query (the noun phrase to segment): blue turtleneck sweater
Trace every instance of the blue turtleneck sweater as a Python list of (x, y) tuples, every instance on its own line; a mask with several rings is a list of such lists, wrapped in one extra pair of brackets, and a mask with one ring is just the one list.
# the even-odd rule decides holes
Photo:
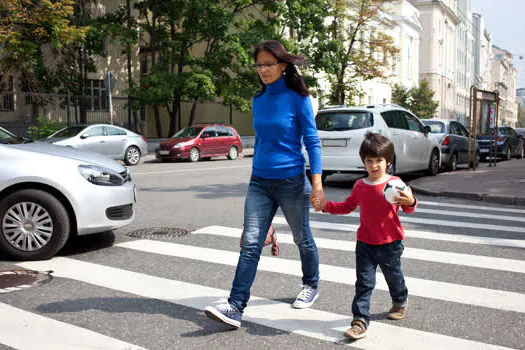
[(321, 147), (314, 119), (313, 110), (309, 96), (302, 96), (286, 86), (284, 76), (275, 82), (267, 85), (264, 93), (253, 98), (252, 104), (253, 116), (253, 126), (256, 134), (255, 141), (252, 173), (256, 176), (269, 179), (284, 179), (299, 175), (305, 171), (305, 159), (302, 152), (303, 141), (308, 154), (311, 174), (321, 174), (322, 170), (321, 163)]

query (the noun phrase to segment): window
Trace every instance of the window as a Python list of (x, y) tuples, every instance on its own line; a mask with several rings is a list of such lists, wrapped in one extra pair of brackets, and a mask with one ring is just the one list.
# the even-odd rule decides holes
[(227, 137), (229, 136), (227, 128), (222, 126), (216, 126), (216, 129), (218, 137)]
[(391, 111), (387, 112), (381, 113), (387, 125), (391, 128), (395, 128), (400, 129), (409, 130), (409, 128), (406, 120), (404, 116), (404, 112), (400, 111)]
[(420, 124), (414, 117), (407, 113), (403, 113), (407, 123), (408, 127), (409, 130), (412, 131), (423, 132), (423, 129)]
[(318, 130), (329, 131), (334, 131), (353, 130), (371, 127), (373, 124), (373, 117), (371, 113), (358, 111), (356, 112), (323, 113), (319, 113), (316, 118), (316, 126)]
[[(13, 82), (13, 77), (9, 76), (2, 84), (0, 87), (0, 111), (4, 112), (13, 111), (14, 109), (14, 105)], [(0, 74), (0, 81), (2, 81), (3, 76)]]
[(217, 135), (215, 129), (212, 127), (205, 129), (201, 137), (206, 137), (204, 136), (211, 137), (217, 137)]
[(442, 122), (436, 121), (424, 121), (424, 123), (425, 125), (430, 127), (430, 132), (433, 133), (445, 133), (445, 126)]
[(90, 137), (99, 136), (104, 136), (104, 127), (102, 126), (95, 126), (97, 127), (93, 127), (86, 130), (84, 134), (86, 134)]
[(106, 132), (108, 136), (118, 136), (127, 135), (127, 133), (123, 130), (113, 127), (106, 127)]
[(87, 108), (93, 111), (104, 111), (108, 109), (107, 104), (108, 103), (107, 96), (107, 91), (105, 85), (104, 80), (88, 80), (86, 86), (86, 91), (85, 91), (87, 99), (87, 104), (88, 104)]
[(231, 136), (237, 136), (235, 131), (231, 128), (227, 128), (228, 135)]

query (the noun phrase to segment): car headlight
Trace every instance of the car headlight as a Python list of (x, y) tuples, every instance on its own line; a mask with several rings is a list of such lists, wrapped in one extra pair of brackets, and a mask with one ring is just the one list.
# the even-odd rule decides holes
[(79, 165), (78, 169), (81, 175), (88, 181), (96, 185), (107, 186), (122, 186), (125, 182), (124, 178), (119, 174), (111, 170), (102, 167), (90, 165)]
[(187, 146), (187, 144), (183, 142), (175, 144), (172, 148), (181, 148)]

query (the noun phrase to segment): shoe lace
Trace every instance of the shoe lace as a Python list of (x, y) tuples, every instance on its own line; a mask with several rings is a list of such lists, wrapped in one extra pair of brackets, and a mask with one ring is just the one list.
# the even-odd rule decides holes
[(229, 304), (221, 304), (216, 307), (216, 309), (223, 313), (228, 313), (237, 312), (236, 308), (233, 307)]
[(314, 290), (312, 287), (308, 286), (303, 286), (303, 288), (299, 294), (297, 298), (298, 299), (302, 300), (306, 300), (310, 298), (314, 291)]

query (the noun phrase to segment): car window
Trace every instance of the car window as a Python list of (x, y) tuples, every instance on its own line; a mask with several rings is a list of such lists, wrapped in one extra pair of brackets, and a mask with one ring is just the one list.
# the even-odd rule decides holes
[(458, 124), (453, 122), (451, 122), (450, 125), (450, 134), (459, 136), (463, 136)]
[(123, 135), (127, 135), (127, 134), (124, 130), (113, 127), (106, 127), (106, 132), (108, 136), (114, 136)]
[(405, 117), (404, 112), (400, 111), (390, 111), (391, 116), (392, 120), (392, 125), (391, 127), (398, 129), (400, 129), (409, 130), (409, 129), (406, 118)]
[(441, 122), (437, 121), (430, 121), (426, 120), (422, 122), (425, 124), (425, 125), (430, 127), (430, 132), (433, 133), (445, 133), (445, 124)]
[(517, 136), (513, 129), (509, 128), (507, 130), (507, 134), (512, 137), (516, 137)]
[(201, 132), (202, 128), (203, 127), (187, 127), (189, 128), (184, 128), (179, 131), (172, 136), (172, 138), (186, 138), (195, 137)]
[(4, 129), (0, 128), (0, 144), (18, 144), (25, 143), (25, 140), (11, 133)]
[(225, 137), (229, 136), (227, 128), (222, 126), (217, 126), (215, 127), (218, 137)]
[(406, 113), (404, 113), (404, 115), (406, 119), (408, 127), (408, 129), (412, 131), (423, 132), (423, 129), (418, 121), (412, 116)]
[(206, 135), (209, 137), (217, 137), (215, 129), (212, 127), (205, 129), (201, 137), (204, 137)]
[(228, 136), (236, 136), (236, 132), (231, 128), (227, 128)]
[(459, 124), (460, 129), (462, 133), (465, 137), (468, 137), (469, 135), (469, 133), (467, 129), (461, 124)]
[(90, 137), (99, 136), (104, 136), (104, 127), (102, 126), (97, 126), (95, 127), (90, 128), (86, 130), (85, 130), (84, 134), (86, 134)]
[(87, 127), (85, 126), (72, 126), (61, 130), (51, 136), (54, 137), (63, 137), (67, 138), (72, 137), (77, 135), (83, 130)]
[(318, 130), (327, 131), (336, 131), (353, 130), (367, 128), (373, 126), (373, 116), (371, 112), (357, 111), (354, 112), (348, 111), (343, 112), (325, 113), (319, 113), (316, 118), (316, 125)]

